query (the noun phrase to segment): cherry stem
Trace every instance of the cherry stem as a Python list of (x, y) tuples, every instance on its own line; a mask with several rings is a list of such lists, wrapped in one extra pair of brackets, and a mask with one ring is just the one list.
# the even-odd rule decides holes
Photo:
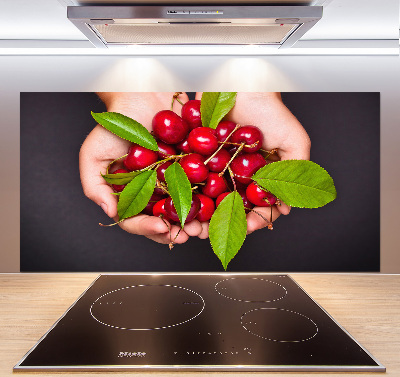
[(172, 235), (170, 231), (170, 241), (171, 241), (169, 245), (170, 250), (172, 250), (172, 249), (174, 246), (174, 242), (180, 233), (181, 229), (182, 230), (182, 226), (177, 233), (174, 239), (172, 241)]
[(171, 232), (171, 228), (170, 226), (165, 220), (163, 215), (161, 213), (159, 217), (162, 220), (167, 227), (169, 231), (170, 235), (170, 241), (172, 238)]
[(162, 220), (167, 227), (168, 228), (170, 241), (169, 246), (170, 250), (172, 250), (173, 246), (172, 236), (171, 229), (170, 225), (166, 222), (163, 215), (161, 213), (159, 217)]
[(270, 208), (271, 208), (270, 216), (271, 220), (270, 219), (270, 224), (268, 224), (268, 229), (272, 230), (273, 229), (272, 224), (272, 204)]
[(277, 153), (277, 149), (275, 148), (270, 151), (262, 149), (260, 149), (260, 151), (268, 153), (266, 154), (268, 155), (264, 158), (267, 159), (272, 155)]
[[(242, 145), (242, 144), (231, 142), (223, 141), (225, 142), (218, 142), (221, 143), (232, 145), (238, 146)], [(256, 141), (255, 143), (247, 145), (246, 143), (245, 145), (246, 147), (251, 148), (252, 148), (258, 145), (259, 141)], [(268, 152), (267, 150), (266, 152)]]
[(178, 98), (176, 98), (177, 102), (182, 106), (185, 104)]
[(205, 165), (209, 163), (212, 158), (214, 158), (217, 153), (223, 148), (225, 144), (229, 144), (228, 143), (226, 140), (228, 140), (231, 135), (239, 128), (240, 128), (240, 125), (238, 123), (235, 127), (225, 140), (225, 141), (221, 142), (218, 143), (222, 143), (221, 144), (217, 150), (204, 162)]
[(128, 154), (126, 154), (110, 162), (108, 166), (107, 165), (106, 174), (109, 174), (109, 169), (113, 163), (114, 163), (123, 158), (127, 157)]
[(262, 214), (257, 211), (253, 209), (250, 210), (250, 211), (255, 213), (259, 216), (265, 221), (266, 221), (268, 229), (271, 230), (273, 230), (272, 215), (272, 206), (271, 208), (271, 221), (270, 221), (263, 216)]
[(170, 195), (166, 187), (157, 179), (156, 182), (156, 187), (161, 189), (162, 190), (167, 194)]
[(110, 224), (105, 224), (107, 225), (100, 223), (99, 224), (100, 226), (105, 227), (110, 227), (118, 224), (125, 220), (126, 219), (122, 219), (117, 222)]
[(180, 98), (178, 98), (181, 93), (182, 95), (182, 92), (175, 92), (172, 98), (171, 107), (171, 111), (173, 111), (173, 105), (175, 100), (183, 106), (183, 103), (178, 99)]
[(180, 158), (183, 158), (181, 157), (186, 156), (186, 154), (182, 154), (181, 152), (181, 154), (176, 156), (175, 161), (176, 162), (178, 162)]
[(180, 233), (182, 229), (182, 227), (180, 228), (179, 229), (174, 239), (174, 242), (176, 240)]
[(242, 143), (234, 154), (225, 167), (224, 170), (219, 173), (220, 178), (225, 172), (231, 163), (234, 159), (241, 151), (244, 148), (245, 144), (246, 143)]
[(263, 198), (263, 202), (264, 201), (272, 208), (270, 200), (267, 198)]
[[(145, 171), (150, 170), (155, 167), (163, 163), (172, 159), (179, 159), (187, 155), (188, 154), (182, 154), (178, 155), (170, 155), (166, 158), (162, 160), (160, 160), (142, 169), (138, 170), (139, 171)], [(117, 162), (119, 160), (128, 156), (128, 154), (126, 154), (110, 162), (106, 170), (106, 174), (109, 174), (109, 169), (113, 163)]]
[(234, 175), (232, 170), (229, 166), (228, 169), (232, 182), (234, 186), (234, 191), (237, 191), (236, 184), (234, 177)]
[(138, 171), (145, 171), (150, 170), (159, 165), (167, 161), (174, 159), (176, 160), (181, 158), (187, 155), (188, 154), (183, 154), (179, 155), (170, 155), (166, 158), (162, 160), (160, 160)]

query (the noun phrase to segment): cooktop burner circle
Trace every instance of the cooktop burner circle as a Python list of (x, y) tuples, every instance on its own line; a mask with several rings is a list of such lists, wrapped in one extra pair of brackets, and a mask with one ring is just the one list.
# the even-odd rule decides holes
[(215, 286), (215, 290), (222, 296), (229, 299), (237, 301), (250, 303), (253, 302), (274, 302), (283, 299), (287, 294), (286, 288), (282, 285), (273, 281), (256, 277), (239, 277), (237, 278), (229, 278), (218, 282)]
[(279, 342), (300, 342), (307, 341), (315, 337), (318, 333), (318, 326), (311, 318), (297, 312), (280, 308), (256, 308), (244, 313), (241, 318), (241, 323), (244, 329), (256, 336), (270, 341)]
[(172, 285), (133, 285), (116, 289), (106, 293), (96, 299), (90, 307), (90, 314), (95, 320), (103, 325), (116, 329), (129, 330), (157, 330), (170, 328), (184, 324), (199, 316), (204, 310), (205, 302), (202, 296), (194, 291), (180, 286)]

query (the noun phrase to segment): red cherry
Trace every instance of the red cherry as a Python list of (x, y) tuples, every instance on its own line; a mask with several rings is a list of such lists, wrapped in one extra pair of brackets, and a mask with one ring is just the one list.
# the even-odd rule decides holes
[(155, 187), (153, 194), (155, 194), (161, 197), (165, 197), (166, 196), (166, 192), (162, 189), (158, 187)]
[(231, 142), (241, 144), (242, 142), (246, 144), (243, 150), (248, 153), (255, 152), (261, 148), (263, 140), (263, 136), (261, 132), (257, 127), (248, 125), (249, 126), (244, 126), (240, 128), (233, 133), (231, 137)]
[(172, 145), (164, 143), (160, 141), (158, 141), (157, 144), (159, 149), (157, 153), (159, 159), (164, 159), (168, 157), (168, 156), (175, 155), (177, 154), (176, 150)]
[[(192, 201), (190, 210), (186, 219), (185, 223), (187, 223), (193, 220), (199, 212), (201, 204), (200, 200), (195, 193), (192, 197)], [(165, 202), (165, 209), (168, 217), (173, 221), (179, 222), (179, 216), (178, 216), (176, 211), (171, 197), (168, 197)]]
[(157, 217), (160, 217), (162, 214), (163, 218), (164, 218), (168, 220), (168, 216), (166, 211), (165, 208), (165, 203), (167, 198), (165, 198), (158, 201), (158, 202), (154, 204), (153, 209), (153, 215)]
[[(228, 144), (224, 147), (228, 152), (232, 157), (235, 154), (238, 149), (238, 146)], [(238, 153), (237, 156), (243, 153), (242, 151)]]
[(221, 149), (215, 156), (211, 158), (207, 164), (207, 165), (212, 172), (218, 172), (216, 173), (222, 172), (230, 160), (231, 159), (231, 155), (229, 153), (226, 149)]
[(202, 126), (200, 108), (201, 101), (199, 100), (190, 100), (184, 104), (182, 108), (181, 113), (182, 118), (186, 121), (191, 129), (197, 128)]
[(189, 133), (188, 140), (189, 146), (192, 151), (199, 154), (204, 155), (209, 155), (215, 152), (218, 148), (218, 142), (213, 129), (206, 127), (200, 127), (194, 129)]
[(176, 143), (176, 148), (181, 152), (185, 154), (188, 154), (193, 152), (190, 148), (189, 144), (187, 139), (185, 139), (177, 144)]
[(152, 125), (153, 131), (156, 137), (165, 143), (170, 144), (175, 144), (181, 141), (185, 138), (188, 133), (190, 129), (188, 124), (177, 114), (170, 110), (162, 110), (155, 115), (152, 121)]
[(196, 219), (202, 222), (210, 220), (215, 210), (215, 205), (213, 200), (209, 197), (205, 195), (201, 194), (196, 194), (200, 200), (201, 205), (198, 213), (196, 217)]
[(234, 191), (236, 189), (238, 192), (240, 188), (245, 190), (247, 187), (247, 185), (243, 183), (238, 181), (235, 178), (235, 184), (233, 184), (232, 177), (231, 179), (230, 175), (226, 175), (226, 178), (228, 186), (230, 190), (230, 191)]
[(126, 173), (130, 173), (128, 170), (124, 169), (118, 169), (115, 171), (111, 173), (113, 174)]
[(255, 185), (257, 184), (253, 182), (247, 187), (246, 192), (246, 194), (248, 198), (251, 202), (257, 206), (264, 207), (269, 207), (275, 204), (276, 200), (275, 196), (269, 192), (264, 190), (257, 185)]
[(144, 213), (148, 215), (153, 215), (153, 208), (156, 203), (162, 199), (162, 197), (158, 195), (153, 193), (153, 194), (149, 200), (149, 201), (146, 206), (142, 211), (142, 213)]
[[(247, 212), (255, 206), (248, 200), (248, 199), (246, 195), (246, 190), (241, 188), (242, 189), (238, 189), (238, 193), (241, 195), (245, 209), (246, 213)], [(230, 192), (225, 192), (218, 196), (216, 202), (217, 207), (219, 204)]]
[(207, 177), (209, 172), (208, 168), (205, 164), (204, 166), (205, 158), (198, 154), (192, 153), (185, 156), (179, 161), (188, 178), (191, 183), (199, 183), (204, 181)]
[(247, 197), (246, 193), (246, 189), (244, 188), (238, 188), (237, 190), (240, 195), (241, 195), (245, 209), (246, 212), (248, 212), (254, 207), (253, 203), (251, 203)]
[(226, 196), (230, 194), (230, 192), (225, 192), (221, 194), (217, 197), (216, 202), (216, 206), (218, 207), (220, 203)]
[(203, 193), (211, 198), (217, 198), (220, 194), (229, 190), (227, 184), (226, 180), (222, 177), (219, 176), (218, 173), (212, 172), (210, 172), (208, 178), (207, 178), (205, 186), (202, 187), (202, 191)]
[(165, 182), (165, 176), (164, 176), (166, 169), (174, 162), (170, 161), (166, 161), (158, 167), (156, 171), (157, 173), (157, 179), (162, 182)]
[[(218, 142), (224, 142), (237, 125), (233, 122), (229, 121), (223, 121), (218, 124), (218, 125), (215, 130), (216, 131), (216, 135)], [(228, 146), (228, 145), (229, 144), (225, 145)]]
[[(122, 192), (126, 185), (118, 185), (114, 184), (112, 185), (113, 189), (117, 192)], [(111, 174), (125, 173), (129, 173), (129, 171), (124, 169), (119, 169), (115, 171)]]
[(127, 169), (131, 171), (135, 170), (139, 170), (144, 168), (156, 162), (158, 158), (157, 153), (151, 150), (145, 148), (141, 146), (135, 144), (130, 147), (128, 155), (124, 161), (124, 164)]
[(262, 155), (258, 153), (243, 153), (235, 158), (232, 162), (230, 166), (234, 174), (237, 181), (247, 184), (251, 183), (251, 178), (254, 173), (262, 167), (266, 165), (266, 162)]

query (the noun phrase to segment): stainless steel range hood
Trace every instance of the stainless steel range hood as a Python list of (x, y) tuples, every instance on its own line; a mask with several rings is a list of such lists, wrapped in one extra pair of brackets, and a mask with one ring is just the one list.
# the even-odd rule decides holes
[(68, 19), (76, 25), (96, 47), (109, 48), (133, 45), (260, 45), (281, 48), (290, 47), (322, 17), (322, 6), (277, 6), (254, 4), (256, 5), (183, 5), (159, 5), (150, 5), (120, 6), (68, 6)]

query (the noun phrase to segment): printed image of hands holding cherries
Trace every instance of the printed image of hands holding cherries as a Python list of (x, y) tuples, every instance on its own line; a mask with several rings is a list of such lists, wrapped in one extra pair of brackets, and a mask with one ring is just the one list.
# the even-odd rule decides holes
[[(250, 221), (263, 222), (256, 228), (265, 227), (272, 230), (274, 220), (281, 214), (289, 214), (290, 207), (315, 208), (323, 206), (337, 198), (333, 180), (323, 168), (307, 159), (307, 154), (291, 157), (288, 152), (290, 143), (295, 144), (299, 138), (308, 138), (304, 130), (294, 127), (293, 136), (287, 131), (279, 138), (276, 123), (270, 130), (260, 131), (255, 120), (253, 124), (239, 124), (231, 120), (230, 114), (247, 111), (236, 103), (239, 96), (237, 92), (203, 92), (200, 99), (182, 101), (182, 92), (171, 95), (171, 109), (164, 109), (155, 113), (152, 119), (151, 132), (136, 120), (117, 112), (92, 113), (93, 118), (106, 130), (129, 142), (127, 153), (110, 162), (105, 170), (97, 174), (114, 189), (109, 194), (118, 198), (116, 224), (120, 224), (130, 218), (144, 215), (153, 216), (161, 219), (168, 234), (171, 249), (179, 234), (195, 219), (203, 226), (203, 238), (208, 236), (213, 250), (226, 270), (228, 264), (240, 249), (247, 235), (252, 231)], [(180, 115), (172, 110), (177, 103), (182, 105)], [(176, 225), (180, 228), (174, 236), (172, 230)], [(276, 139), (277, 145), (271, 145), (271, 139)], [(277, 117), (271, 117), (271, 123), (276, 122)]]

